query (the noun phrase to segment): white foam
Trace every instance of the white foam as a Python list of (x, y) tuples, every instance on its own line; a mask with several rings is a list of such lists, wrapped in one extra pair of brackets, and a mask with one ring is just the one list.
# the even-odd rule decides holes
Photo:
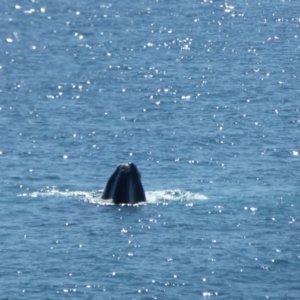
[(193, 193), (191, 192), (178, 189), (174, 189), (176, 190), (168, 190), (154, 191), (150, 191), (146, 192), (146, 194), (147, 202), (154, 203), (161, 202), (176, 201), (180, 201), (201, 200), (207, 200), (208, 198), (204, 195), (197, 193)]
[[(90, 203), (101, 205), (111, 205), (113, 204), (111, 200), (104, 200), (100, 198), (104, 190), (92, 191), (91, 192), (85, 191), (74, 191), (66, 190), (62, 191), (55, 187), (48, 188), (44, 189), (30, 193), (19, 194), (18, 196), (25, 197), (34, 197), (32, 198), (41, 197), (71, 197), (75, 198), (79, 200), (86, 201)], [(190, 201), (207, 200), (208, 198), (204, 195), (198, 193), (194, 193), (178, 189), (173, 190), (165, 190), (151, 191), (147, 191), (146, 194), (147, 203), (167, 203), (173, 201)]]

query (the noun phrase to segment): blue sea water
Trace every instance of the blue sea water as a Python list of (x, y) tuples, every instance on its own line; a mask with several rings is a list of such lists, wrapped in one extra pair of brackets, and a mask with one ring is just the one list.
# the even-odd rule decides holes
[[(95, 1), (2, 0), (0, 7), (0, 299), (300, 299), (300, 178), (300, 97), (299, 93), (300, 65), (300, 4), (298, 0), (164, 1), (160, 0), (130, 1)], [(99, 199), (108, 179), (119, 163), (133, 161), (140, 170), (148, 204), (133, 206), (118, 206)]]

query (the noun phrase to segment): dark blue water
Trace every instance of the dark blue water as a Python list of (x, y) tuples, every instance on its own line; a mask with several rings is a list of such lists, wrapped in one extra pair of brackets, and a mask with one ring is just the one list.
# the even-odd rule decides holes
[[(5, 0), (0, 3), (0, 263), (0, 299), (199, 299), (206, 298), (229, 299), (300, 299), (300, 202), (300, 97), (299, 93), (300, 63), (300, 1), (255, 1), (136, 1), (24, 1), (14, 2)], [(99, 199), (106, 182), (119, 163), (133, 161), (139, 167), (148, 202), (145, 206), (116, 206)]]

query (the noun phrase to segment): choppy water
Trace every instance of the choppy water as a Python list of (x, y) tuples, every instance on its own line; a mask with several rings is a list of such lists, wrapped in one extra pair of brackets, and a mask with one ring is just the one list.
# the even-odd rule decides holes
[[(0, 209), (0, 255), (1, 299), (199, 299), (203, 298), (236, 299), (300, 299), (300, 240), (299, 236), (300, 190), (300, 142), (299, 57), (300, 1), (137, 1), (30, 1), (13, 2), (5, 0), (0, 3)], [(100, 199), (106, 181), (119, 163), (132, 161), (139, 167), (148, 202), (143, 206), (116, 206)]]

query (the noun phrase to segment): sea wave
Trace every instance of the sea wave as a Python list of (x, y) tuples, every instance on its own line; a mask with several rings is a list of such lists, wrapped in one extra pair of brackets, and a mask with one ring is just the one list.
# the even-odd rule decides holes
[[(105, 200), (101, 199), (102, 194), (104, 190), (90, 191), (82, 191), (78, 190), (74, 191), (68, 190), (61, 190), (57, 187), (47, 187), (47, 188), (29, 193), (18, 194), (19, 197), (30, 197), (34, 198), (39, 197), (69, 197), (75, 198), (79, 200), (84, 201), (95, 204), (102, 205), (113, 205), (112, 200)], [(165, 204), (174, 201), (192, 201), (207, 200), (208, 198), (204, 195), (199, 193), (195, 193), (178, 189), (172, 190), (164, 190), (150, 191), (146, 191), (146, 195), (147, 203), (161, 204)], [(144, 203), (138, 203), (141, 204), (146, 204)]]

